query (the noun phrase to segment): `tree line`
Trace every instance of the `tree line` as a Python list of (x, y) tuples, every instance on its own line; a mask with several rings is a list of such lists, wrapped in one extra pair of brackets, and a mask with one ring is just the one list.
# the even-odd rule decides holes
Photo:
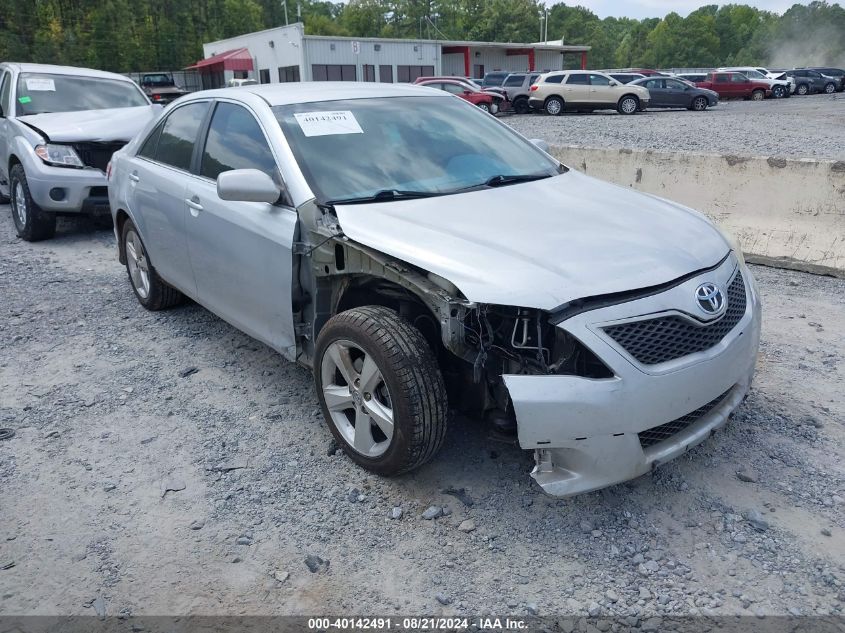
[[(558, 3), (545, 5), (538, 0), (350, 0), (344, 4), (321, 0), (287, 0), (288, 21), (295, 22), (299, 13), (308, 34), (368, 37), (418, 38), (514, 42), (532, 42), (541, 40), (544, 8), (548, 8), (546, 31), (550, 40), (563, 39), (565, 44), (585, 44), (593, 47), (589, 58), (591, 68), (628, 67), (710, 67), (722, 65), (845, 65), (845, 8), (822, 1), (794, 5), (782, 15), (740, 4), (706, 5), (684, 17), (672, 12), (662, 18), (637, 19), (608, 17), (601, 19), (584, 7)], [(120, 72), (181, 69), (202, 58), (202, 43), (285, 24), (285, 8), (280, 0), (0, 0), (0, 59), (85, 66)]]

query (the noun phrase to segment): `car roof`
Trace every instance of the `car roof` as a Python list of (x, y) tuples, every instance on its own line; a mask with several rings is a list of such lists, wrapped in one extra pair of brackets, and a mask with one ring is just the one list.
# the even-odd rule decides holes
[[(88, 68), (43, 64), (11, 62), (4, 62), (3, 66), (16, 69), (22, 73), (35, 73), (56, 74), (121, 80), (131, 82), (133, 81), (129, 78), (120, 74)], [(164, 74), (156, 72), (150, 74)]]
[(445, 93), (435, 91), (422, 85), (404, 84), (386, 84), (363, 82), (344, 82), (291, 82), (280, 84), (249, 85), (236, 88), (223, 88), (192, 93), (190, 98), (205, 97), (225, 97), (229, 98), (246, 93), (254, 94), (272, 106), (325, 101), (410, 96), (428, 97), (443, 95), (443, 99), (451, 97)]

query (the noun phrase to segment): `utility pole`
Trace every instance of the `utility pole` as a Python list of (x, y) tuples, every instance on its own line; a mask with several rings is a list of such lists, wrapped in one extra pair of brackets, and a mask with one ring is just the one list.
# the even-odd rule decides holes
[(285, 22), (286, 27), (289, 24), (288, 19), (287, 0), (281, 0), (281, 3), (284, 8)]

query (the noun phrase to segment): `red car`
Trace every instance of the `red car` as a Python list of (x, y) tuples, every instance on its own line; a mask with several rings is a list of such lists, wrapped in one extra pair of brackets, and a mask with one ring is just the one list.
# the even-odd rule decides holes
[(495, 114), (503, 109), (504, 99), (501, 95), (474, 88), (460, 79), (456, 78), (431, 78), (423, 79), (421, 78), (414, 82), (418, 85), (425, 86), (442, 90), (458, 96), (486, 111)]
[(697, 87), (709, 89), (718, 93), (720, 99), (739, 98), (755, 100), (762, 100), (771, 95), (771, 85), (763, 82), (750, 80), (747, 76), (739, 72), (709, 72), (704, 81), (694, 83)]

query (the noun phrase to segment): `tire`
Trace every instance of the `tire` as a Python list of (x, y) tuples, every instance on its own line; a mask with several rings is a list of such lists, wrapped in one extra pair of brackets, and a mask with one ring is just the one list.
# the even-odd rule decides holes
[(516, 114), (527, 114), (530, 110), (527, 98), (518, 98), (513, 104), (513, 109)]
[(782, 98), (786, 96), (784, 87), (779, 85), (775, 85), (772, 89), (772, 96), (777, 99)]
[(617, 110), (620, 114), (629, 115), (635, 114), (639, 111), (640, 105), (639, 99), (635, 96), (631, 95), (624, 95), (619, 101), (617, 105)]
[(487, 102), (484, 102), (477, 104), (477, 107), (486, 112), (490, 114), (491, 110), (490, 104), (486, 103)]
[(705, 111), (708, 106), (708, 101), (706, 97), (702, 96), (698, 96), (693, 99), (691, 105), (691, 109), (695, 111)]
[(832, 94), (836, 91), (836, 87), (834, 83), (826, 83), (824, 87), (824, 92), (827, 94)]
[(751, 98), (752, 101), (761, 101), (765, 99), (765, 94), (764, 90), (756, 89), (752, 91)]
[(147, 257), (145, 248), (138, 232), (132, 221), (127, 219), (122, 227), (121, 240), (126, 260), (127, 274), (134, 293), (140, 304), (149, 311), (158, 311), (172, 307), (182, 302), (184, 298), (183, 294), (167, 284), (160, 278)]
[(24, 170), (22, 165), (16, 163), (10, 171), (10, 185), (11, 211), (18, 236), (26, 241), (35, 242), (51, 238), (55, 235), (56, 225), (56, 218), (55, 214), (41, 209), (32, 198)]
[(544, 104), (544, 108), (547, 114), (554, 116), (558, 116), (563, 113), (565, 104), (562, 98), (556, 96), (552, 96), (547, 98)]
[(416, 469), (431, 459), (443, 444), (447, 426), (448, 403), (445, 385), (433, 353), (422, 333), (392, 310), (379, 306), (367, 306), (348, 310), (332, 317), (321, 330), (317, 340), (314, 367), (316, 389), (325, 420), (337, 442), (351, 459), (367, 470), (382, 476), (396, 475)]
[(803, 96), (809, 94), (809, 86), (806, 84), (801, 83), (803, 84), (799, 84), (796, 88), (796, 94)]

